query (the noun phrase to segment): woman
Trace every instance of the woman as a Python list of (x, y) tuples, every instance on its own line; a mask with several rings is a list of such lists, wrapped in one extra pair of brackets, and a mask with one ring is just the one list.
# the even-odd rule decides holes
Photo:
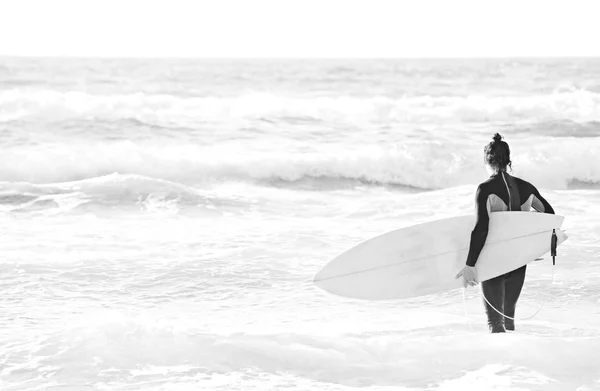
[[(476, 193), (476, 223), (472, 232), (469, 251), (464, 269), (455, 277), (459, 278), (462, 274), (464, 281), (464, 287), (477, 285), (475, 265), (487, 238), (489, 222), (489, 213), (501, 211), (530, 211), (532, 207), (539, 212), (554, 214), (554, 210), (533, 185), (519, 178), (507, 174), (507, 168), (511, 168), (510, 151), (508, 144), (502, 140), (502, 136), (496, 133), (492, 141), (484, 149), (484, 162), (490, 178), (478, 186)], [(514, 331), (515, 327), (513, 320), (506, 317), (514, 318), (516, 305), (524, 282), (526, 271), (526, 265), (518, 269), (486, 281), (482, 282), (482, 291), (489, 304), (484, 300), (489, 330), (493, 333), (503, 332), (507, 330)], [(498, 313), (490, 304), (503, 314)]]

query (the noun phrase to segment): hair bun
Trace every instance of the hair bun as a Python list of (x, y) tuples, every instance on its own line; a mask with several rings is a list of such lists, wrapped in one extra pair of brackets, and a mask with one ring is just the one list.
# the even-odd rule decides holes
[(499, 133), (495, 133), (494, 137), (493, 138), (494, 142), (500, 142), (502, 139), (502, 137)]

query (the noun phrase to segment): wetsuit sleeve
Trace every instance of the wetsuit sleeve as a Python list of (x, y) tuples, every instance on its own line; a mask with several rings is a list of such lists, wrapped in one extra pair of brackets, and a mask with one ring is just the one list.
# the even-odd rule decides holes
[(531, 206), (537, 211), (540, 212), (544, 213), (555, 214), (555, 213), (552, 207), (540, 194), (536, 188), (532, 185), (532, 193), (534, 197), (533, 198)]
[(488, 235), (489, 223), (489, 214), (487, 207), (488, 192), (482, 189), (481, 185), (477, 188), (476, 195), (476, 223), (471, 235), (470, 246), (466, 263), (469, 266), (475, 266), (478, 258), (483, 248)]

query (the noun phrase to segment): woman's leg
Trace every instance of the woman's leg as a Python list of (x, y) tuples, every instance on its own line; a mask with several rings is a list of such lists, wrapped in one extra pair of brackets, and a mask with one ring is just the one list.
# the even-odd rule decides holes
[[(488, 326), (491, 333), (505, 332), (504, 321), (504, 316), (496, 311), (497, 310), (503, 313), (504, 313), (504, 307), (505, 285), (504, 281), (505, 275), (502, 275), (481, 283), (483, 294), (487, 300), (487, 302), (484, 300), (485, 308), (488, 322)], [(488, 301), (496, 310), (495, 310), (487, 303)]]
[[(504, 284), (505, 294), (505, 301), (504, 305), (505, 315), (514, 318), (515, 314), (516, 305), (523, 286), (526, 273), (526, 265), (505, 275), (506, 276)], [(506, 318), (505, 323), (506, 330), (514, 331), (515, 329), (514, 320)]]

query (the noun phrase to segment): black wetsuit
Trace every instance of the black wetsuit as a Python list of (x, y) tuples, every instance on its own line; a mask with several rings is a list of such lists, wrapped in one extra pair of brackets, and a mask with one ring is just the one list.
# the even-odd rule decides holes
[[(470, 246), (466, 264), (474, 267), (488, 235), (489, 214), (498, 211), (528, 211), (532, 208), (539, 212), (554, 214), (554, 210), (533, 185), (519, 178), (511, 176), (505, 172), (500, 172), (479, 185), (476, 194), (476, 223), (471, 235)], [(497, 310), (510, 317), (514, 318), (516, 304), (524, 282), (526, 271), (526, 265), (518, 269), (492, 279), (482, 282), (482, 290), (487, 299)], [(495, 332), (501, 332), (505, 329), (514, 331), (514, 321), (504, 317), (484, 302), (490, 331)]]

